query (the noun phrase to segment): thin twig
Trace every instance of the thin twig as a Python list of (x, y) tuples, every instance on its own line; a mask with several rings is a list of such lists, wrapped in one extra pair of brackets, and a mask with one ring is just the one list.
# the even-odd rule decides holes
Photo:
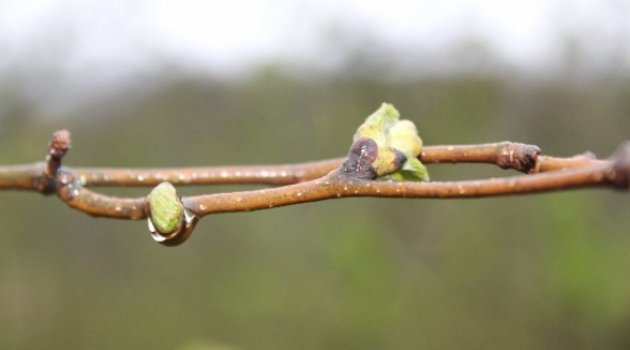
[[(294, 164), (247, 166), (232, 166), (130, 169), (112, 168), (64, 168), (64, 170), (73, 174), (82, 186), (88, 187), (97, 186), (115, 186), (119, 187), (136, 186), (154, 186), (166, 180), (176, 186), (195, 185), (244, 184), (287, 185), (315, 179), (323, 176), (342, 165), (345, 157), (327, 160)], [(533, 171), (540, 150), (537, 146), (511, 142), (471, 145), (425, 146), (419, 158), (424, 164), (441, 163), (483, 163), (494, 164), (505, 169), (512, 169), (526, 173)], [(51, 163), (35, 163), (28, 165), (8, 166), (0, 167), (0, 189), (40, 190), (39, 182), (42, 172), (46, 173)], [(550, 165), (537, 170), (537, 172), (552, 168), (555, 161), (564, 164), (556, 167), (565, 167), (566, 160), (559, 159), (548, 159), (545, 163)]]
[[(599, 160), (589, 154), (566, 158), (539, 156), (540, 149), (536, 146), (507, 142), (478, 145), (426, 147), (419, 157), (424, 163), (453, 163), (466, 162), (495, 164), (502, 168), (509, 168), (531, 174), (502, 178), (478, 180), (442, 182), (401, 182), (378, 180), (375, 170), (372, 166), (378, 152), (376, 143), (369, 139), (359, 139), (351, 146), (348, 158), (289, 165), (266, 166), (143, 169), (63, 168), (60, 162), (70, 146), (70, 138), (67, 130), (54, 133), (45, 162), (24, 165), (0, 167), (0, 189), (34, 190), (46, 194), (54, 193), (69, 206), (92, 216), (137, 220), (149, 217), (149, 225), (153, 239), (165, 245), (177, 245), (185, 241), (190, 235), (200, 217), (215, 213), (249, 211), (337, 198), (355, 197), (442, 198), (472, 198), (545, 192), (582, 187), (605, 186), (627, 189), (630, 185), (630, 142), (623, 143), (610, 160)], [(173, 193), (173, 202), (183, 209), (183, 217), (175, 230), (167, 233), (156, 232), (149, 201), (145, 198), (130, 198), (109, 196), (87, 189), (87, 185), (148, 186), (167, 180), (176, 185), (234, 183), (254, 183), (286, 186), (260, 190), (212, 194), (179, 198)]]
[[(68, 170), (75, 174), (82, 184), (86, 186), (153, 186), (167, 180), (174, 185), (258, 184), (273, 185), (287, 185), (315, 179), (323, 176), (342, 165), (345, 158), (332, 159), (305, 163), (277, 165), (208, 167), (141, 169), (83, 168), (72, 168)], [(523, 172), (530, 172), (533, 168), (540, 150), (537, 146), (510, 142), (474, 145), (426, 146), (418, 158), (425, 164), (438, 163), (484, 163), (495, 164), (505, 169), (512, 169)]]
[[(332, 172), (322, 178), (282, 187), (250, 191), (223, 193), (186, 197), (181, 200), (187, 209), (199, 216), (218, 213), (256, 210), (343, 197), (391, 197), (414, 198), (472, 198), (546, 192), (581, 187), (606, 186), (621, 188), (627, 188), (630, 177), (630, 143), (626, 143), (620, 149), (613, 160), (600, 161), (596, 164), (588, 167), (576, 167), (560, 171), (493, 179), (443, 182), (399, 182), (372, 180), (362, 180), (341, 170)], [(79, 183), (68, 173), (63, 173), (60, 182), (59, 195), (68, 205), (91, 215), (116, 218), (137, 219), (146, 219), (145, 198), (125, 198), (106, 196), (81, 187)]]
[(48, 154), (46, 160), (46, 169), (44, 173), (47, 177), (54, 177), (61, 166), (61, 160), (70, 148), (71, 146), (70, 135), (69, 131), (65, 130), (60, 130), (55, 132), (54, 132), (51, 140), (48, 146)]
[(115, 197), (101, 194), (82, 187), (72, 173), (63, 171), (58, 174), (57, 181), (57, 193), (60, 199), (69, 206), (92, 216), (136, 220), (146, 218), (149, 211), (146, 207), (146, 198), (135, 198)]
[(506, 178), (465, 181), (439, 182), (402, 182), (359, 180), (344, 176), (336, 172), (319, 179), (286, 187), (242, 192), (212, 194), (183, 198), (183, 204), (196, 214), (200, 216), (216, 213), (239, 211), (248, 211), (337, 198), (354, 197), (388, 197), (411, 198), (474, 198), (555, 191), (579, 187), (604, 186), (614, 186), (617, 180), (616, 174), (612, 169), (612, 163), (594, 167), (573, 169), (568, 171), (531, 175), (524, 175)]
[(297, 183), (317, 178), (322, 176), (336, 168), (342, 163), (343, 159), (326, 160), (295, 164), (243, 166), (221, 166), (169, 168), (148, 168), (130, 169), (108, 168), (68, 168), (67, 170), (75, 174), (81, 183), (85, 186), (117, 186), (121, 187), (134, 186), (154, 186), (162, 182), (167, 181), (177, 186), (196, 185), (246, 184), (281, 185)]

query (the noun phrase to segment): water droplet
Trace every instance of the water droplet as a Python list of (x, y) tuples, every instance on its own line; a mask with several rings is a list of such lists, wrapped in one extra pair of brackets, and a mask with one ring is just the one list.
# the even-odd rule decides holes
[(191, 229), (194, 224), (196, 223), (197, 219), (196, 215), (187, 209), (185, 207), (184, 212), (184, 217), (187, 229)]
[(158, 232), (150, 218), (148, 218), (147, 221), (149, 231), (151, 236), (154, 241), (161, 243), (167, 240), (168, 238), (164, 236), (163, 236)]
[(71, 194), (73, 198), (73, 199), (79, 196), (80, 192), (80, 189), (78, 187), (74, 186), (73, 186), (71, 190)]
[(151, 233), (156, 233), (157, 230), (156, 229), (150, 218), (147, 219), (148, 228)]

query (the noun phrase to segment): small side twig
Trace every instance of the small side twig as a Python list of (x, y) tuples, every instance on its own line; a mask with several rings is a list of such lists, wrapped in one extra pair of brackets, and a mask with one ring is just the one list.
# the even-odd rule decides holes
[(520, 172), (529, 173), (534, 169), (538, 156), (542, 152), (538, 146), (504, 141), (505, 142), (476, 145), (442, 146), (437, 146), (424, 150), (418, 159), (425, 163), (485, 163), (494, 164), (504, 169), (513, 169)]
[(567, 158), (563, 158), (547, 156), (539, 156), (535, 166), (531, 169), (531, 173), (538, 173), (552, 171), (565, 170), (574, 168), (587, 167), (604, 164), (607, 161), (597, 159), (593, 153), (589, 152), (586, 153)]
[(70, 148), (71, 144), (69, 131), (65, 130), (60, 130), (55, 132), (54, 132), (50, 142), (48, 146), (48, 154), (46, 158), (46, 168), (44, 174), (48, 177), (54, 177), (61, 166), (61, 161), (63, 157)]

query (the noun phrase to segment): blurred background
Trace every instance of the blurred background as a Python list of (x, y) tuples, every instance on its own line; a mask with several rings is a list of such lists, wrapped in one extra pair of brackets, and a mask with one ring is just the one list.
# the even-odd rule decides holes
[[(464, 144), (508, 140), (538, 144), (549, 155), (568, 156), (590, 150), (604, 158), (630, 136), (630, 3), (623, 0), (448, 1), (236, 1), (0, 0), (0, 165), (42, 161), (50, 135), (55, 129), (68, 128), (73, 134), (73, 149), (65, 159), (67, 165), (129, 167), (285, 163), (344, 156), (355, 128), (384, 101), (394, 103), (405, 118), (415, 121), (426, 144)], [(0, 349), (20, 349), (630, 349), (630, 196), (606, 188), (530, 196), (468, 200), (343, 199), (249, 213), (216, 215), (202, 220), (191, 240), (178, 248), (166, 248), (151, 241), (145, 223), (97, 219), (70, 209), (55, 198), (27, 192), (0, 192)], [(512, 175), (492, 166), (438, 165), (429, 167), (433, 180)], [(254, 186), (180, 189), (185, 195), (253, 188)], [(144, 196), (149, 189), (104, 189), (105, 193)]]

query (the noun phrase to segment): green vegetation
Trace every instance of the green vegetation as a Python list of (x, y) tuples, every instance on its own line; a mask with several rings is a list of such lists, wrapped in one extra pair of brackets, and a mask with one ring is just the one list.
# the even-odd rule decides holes
[(163, 182), (152, 190), (148, 197), (149, 204), (151, 209), (151, 221), (160, 234), (167, 234), (171, 233), (181, 226), (183, 219), (183, 215), (184, 209), (176, 193), (176, 189), (169, 182)]
[[(0, 349), (533, 349), (626, 349), (630, 347), (630, 222), (628, 193), (587, 190), (555, 194), (476, 200), (345, 199), (256, 212), (206, 217), (187, 244), (171, 250), (150, 239), (145, 223), (96, 219), (69, 209), (59, 201), (34, 193), (0, 192), (0, 220), (4, 228), (0, 240)], [(269, 72), (251, 81), (236, 83), (178, 80), (147, 96), (132, 97), (78, 112), (61, 120), (38, 118), (38, 112), (17, 104), (0, 122), (0, 164), (11, 164), (43, 158), (51, 131), (64, 127), (73, 132), (73, 148), (64, 160), (69, 165), (104, 166), (137, 166), (280, 163), (321, 159), (345, 155), (355, 127), (383, 101), (390, 101), (418, 126), (425, 144), (472, 143), (509, 140), (538, 144), (547, 154), (564, 155), (590, 150), (604, 157), (630, 135), (629, 81), (619, 78), (604, 82), (536, 82), (480, 76), (457, 76), (389, 83), (361, 78), (342, 77), (304, 82)], [(506, 172), (488, 166), (436, 165), (429, 168), (433, 180), (501, 176)], [(147, 195), (147, 189), (128, 189), (123, 193)], [(177, 188), (184, 195), (197, 189)], [(210, 190), (235, 190), (234, 185)]]
[[(354, 134), (354, 142), (363, 137), (373, 139), (378, 146), (378, 155), (373, 165), (378, 176), (388, 175), (395, 180), (428, 181), (429, 177), (426, 167), (417, 159), (422, 149), (422, 142), (415, 125), (411, 120), (400, 120), (400, 114), (392, 104), (383, 103), (380, 108), (370, 115)], [(396, 152), (400, 152), (403, 161), (402, 166), (395, 161), (397, 157)]]

